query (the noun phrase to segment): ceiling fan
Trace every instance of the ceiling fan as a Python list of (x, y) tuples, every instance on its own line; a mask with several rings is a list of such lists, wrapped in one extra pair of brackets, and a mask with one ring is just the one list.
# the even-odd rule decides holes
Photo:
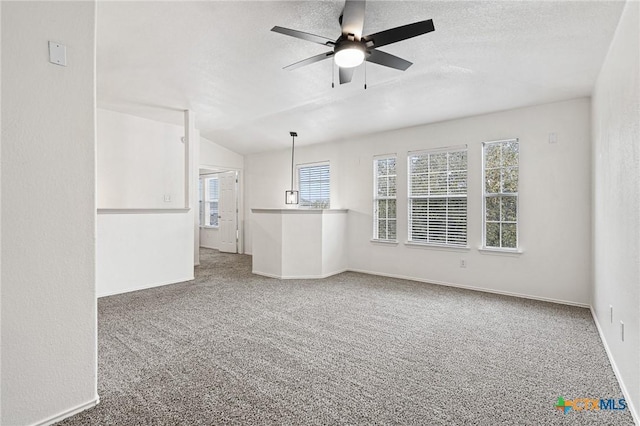
[(408, 24), (368, 35), (362, 36), (365, 11), (365, 0), (346, 0), (342, 15), (338, 18), (342, 31), (341, 35), (336, 40), (296, 30), (275, 26), (270, 30), (275, 32), (331, 47), (334, 50), (299, 61), (283, 68), (292, 70), (333, 57), (336, 64), (339, 68), (339, 78), (340, 84), (349, 83), (352, 79), (355, 67), (366, 61), (404, 71), (413, 64), (406, 60), (382, 51), (377, 48), (434, 31), (434, 25), (431, 19)]

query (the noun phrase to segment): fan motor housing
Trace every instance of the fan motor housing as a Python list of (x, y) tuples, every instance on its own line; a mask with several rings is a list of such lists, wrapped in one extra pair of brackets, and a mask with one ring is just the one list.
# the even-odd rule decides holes
[(334, 49), (334, 53), (337, 53), (342, 50), (347, 49), (356, 49), (360, 50), (366, 54), (366, 50), (365, 45), (362, 41), (360, 41), (345, 39), (341, 37), (337, 41)]

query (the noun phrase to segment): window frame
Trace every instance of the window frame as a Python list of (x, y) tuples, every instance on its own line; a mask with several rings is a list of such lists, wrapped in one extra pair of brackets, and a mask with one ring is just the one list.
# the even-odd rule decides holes
[[(203, 175), (199, 177), (202, 182), (202, 186), (200, 194), (200, 202), (203, 207), (199, 209), (199, 226), (205, 228), (211, 228), (215, 229), (219, 228), (219, 219), (217, 224), (211, 225), (206, 219), (208, 216), (210, 219), (211, 203), (218, 203), (218, 220), (220, 215), (219, 206), (219, 177), (216, 175)], [(214, 179), (218, 182), (218, 199), (210, 199), (210, 185), (209, 181)]]
[[(424, 150), (414, 151), (407, 152), (407, 245), (413, 245), (440, 248), (469, 250), (469, 205), (468, 201), (469, 183), (469, 159), (468, 146), (466, 144), (454, 146), (442, 147)], [(412, 200), (418, 199), (422, 200), (435, 199), (442, 199), (446, 200), (446, 208), (448, 214), (448, 201), (451, 199), (458, 199), (463, 197), (465, 201), (465, 220), (464, 243), (457, 244), (455, 243), (417, 240), (413, 239), (413, 235)], [(465, 174), (465, 189), (464, 193), (448, 193), (440, 196), (422, 195), (413, 195), (412, 186), (412, 158), (417, 156), (443, 153), (450, 154), (458, 152), (464, 152), (466, 161)], [(449, 239), (447, 229), (449, 223), (448, 218), (445, 222), (445, 240)], [(447, 154), (447, 173), (448, 175), (453, 171), (449, 169), (449, 157)], [(428, 170), (427, 174), (432, 173)]]
[[(331, 209), (331, 165), (329, 160), (325, 161), (306, 163), (302, 163), (296, 164), (295, 170), (296, 170), (295, 177), (296, 175), (296, 186), (299, 192), (299, 202), (298, 207), (306, 209)], [(303, 193), (302, 188), (300, 182), (300, 171), (304, 168), (318, 167), (321, 166), (328, 166), (328, 171), (329, 175), (328, 182), (328, 194), (327, 205), (322, 207), (317, 207), (310, 205), (303, 204)]]
[[(520, 228), (520, 198), (519, 194), (520, 186), (520, 142), (519, 138), (510, 138), (506, 139), (496, 140), (482, 142), (481, 158), (482, 174), (482, 178), (481, 182), (482, 188), (482, 243), (481, 250), (509, 253), (521, 253)], [(503, 144), (508, 142), (510, 143), (514, 142), (518, 145), (517, 170), (517, 188), (516, 192), (504, 192), (502, 186), (502, 178), (501, 181), (501, 190), (497, 193), (488, 193), (486, 186), (486, 174), (487, 170), (486, 163), (486, 148), (490, 145)], [(497, 221), (487, 221), (487, 198), (501, 198), (503, 197), (514, 197), (516, 210), (515, 221), (506, 221), (501, 218)], [(500, 226), (500, 233), (499, 235), (500, 247), (487, 245), (487, 223), (497, 223), (501, 225), (504, 223), (511, 224), (515, 224), (516, 231), (515, 233), (516, 243), (515, 247), (502, 247), (502, 226)], [(508, 167), (512, 168), (515, 166), (505, 166), (501, 161), (500, 168), (490, 168), (493, 170), (497, 169), (501, 170)], [(502, 203), (500, 209), (500, 217), (502, 214)]]
[[(398, 180), (398, 168), (397, 154), (393, 153), (394, 154), (387, 154), (377, 155), (373, 157), (373, 200), (372, 204), (373, 210), (373, 218), (372, 241), (379, 242), (385, 242), (396, 243), (398, 240), (398, 210), (397, 196)], [(394, 175), (387, 174), (383, 176), (387, 178), (387, 179), (392, 176), (395, 177), (395, 181), (394, 196), (379, 196), (378, 179), (383, 175), (378, 175), (378, 161), (384, 160), (387, 161), (392, 159), (395, 160), (395, 165), (396, 169)], [(396, 205), (395, 216), (391, 220), (388, 214), (388, 203), (387, 206), (387, 213), (384, 220), (387, 222), (387, 237), (389, 236), (389, 221), (392, 220), (396, 223), (395, 230), (395, 235), (393, 238), (380, 238), (379, 231), (379, 224), (380, 218), (378, 214), (378, 205), (380, 200), (394, 200)]]

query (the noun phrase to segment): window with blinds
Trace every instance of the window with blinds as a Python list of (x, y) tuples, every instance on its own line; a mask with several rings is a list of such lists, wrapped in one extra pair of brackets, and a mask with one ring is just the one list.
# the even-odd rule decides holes
[(396, 204), (396, 156), (382, 156), (374, 159), (373, 165), (374, 179), (373, 214), (374, 219), (373, 230), (373, 238), (379, 240), (395, 241), (397, 237)]
[(518, 191), (519, 169), (519, 139), (508, 140), (483, 143), (483, 178), (484, 194), (483, 201), (484, 207), (483, 246), (487, 248), (518, 249)]
[(200, 226), (216, 227), (218, 226), (219, 206), (219, 183), (217, 175), (216, 177), (204, 177), (200, 179), (199, 191), (200, 195)]
[(409, 242), (453, 246), (466, 246), (467, 242), (467, 148), (463, 147), (410, 153), (408, 161), (409, 186), (408, 190), (409, 198), (408, 204), (409, 214)]
[(328, 161), (327, 163), (322, 163), (298, 166), (298, 175), (299, 205), (305, 207), (327, 209), (330, 207), (330, 169)]

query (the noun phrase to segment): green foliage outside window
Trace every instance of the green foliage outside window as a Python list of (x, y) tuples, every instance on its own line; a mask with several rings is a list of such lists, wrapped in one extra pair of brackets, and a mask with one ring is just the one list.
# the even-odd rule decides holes
[(517, 140), (510, 140), (484, 144), (484, 168), (485, 174), (484, 178), (485, 198), (485, 246), (496, 248), (518, 248), (518, 193), (519, 163), (519, 144)]
[(397, 236), (396, 207), (396, 180), (397, 176), (396, 167), (396, 157), (378, 158), (374, 160), (374, 182), (375, 186), (374, 191), (374, 238), (382, 240), (395, 240)]

